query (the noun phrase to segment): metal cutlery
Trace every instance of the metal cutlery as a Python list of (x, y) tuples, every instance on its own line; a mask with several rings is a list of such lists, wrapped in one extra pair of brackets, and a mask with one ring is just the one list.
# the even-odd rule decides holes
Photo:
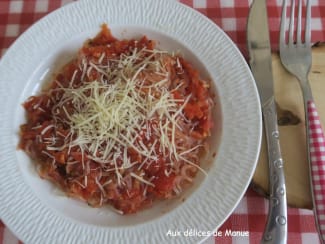
[(274, 97), (273, 85), (272, 64), (267, 12), (266, 4), (266, 0), (254, 0), (250, 9), (247, 26), (247, 39), (251, 70), (254, 76), (260, 96), (265, 131), (268, 150), (270, 192), (269, 211), (267, 222), (261, 243), (287, 243), (287, 206), (285, 180), (283, 168), (283, 161), (280, 148), (276, 109)]
[(316, 225), (321, 243), (325, 243), (325, 137), (313, 98), (311, 88), (309, 83), (308, 76), (311, 66), (312, 61), (311, 46), (311, 4), (309, 0), (307, 0), (304, 41), (302, 37), (302, 0), (299, 0), (298, 7), (296, 33), (295, 30), (295, 0), (291, 0), (291, 5), (288, 40), (286, 42), (286, 14), (287, 0), (283, 0), (283, 4), (281, 22), (279, 46), (280, 46), (280, 58), (284, 67), (299, 80), (303, 96), (305, 112), (306, 129), (307, 149), (309, 165), (310, 181)]

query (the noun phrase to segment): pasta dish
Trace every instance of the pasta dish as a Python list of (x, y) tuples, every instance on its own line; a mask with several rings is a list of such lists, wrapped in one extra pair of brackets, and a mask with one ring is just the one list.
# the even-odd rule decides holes
[(47, 87), (38, 94), (30, 97), (23, 104), (26, 114), (26, 123), (20, 126), (20, 140), (19, 147), (27, 153), (36, 163), (40, 177), (49, 180), (55, 184), (69, 196), (80, 199), (95, 207), (110, 205), (121, 214), (130, 214), (149, 206), (157, 199), (169, 199), (178, 195), (191, 184), (198, 171), (205, 172), (200, 166), (200, 155), (208, 149), (207, 142), (212, 126), (212, 109), (214, 105), (210, 92), (210, 83), (202, 79), (198, 71), (178, 53), (172, 53), (156, 48), (156, 43), (145, 36), (139, 39), (119, 40), (113, 36), (107, 26), (103, 25), (101, 31), (93, 38), (86, 41), (73, 60), (64, 66)]

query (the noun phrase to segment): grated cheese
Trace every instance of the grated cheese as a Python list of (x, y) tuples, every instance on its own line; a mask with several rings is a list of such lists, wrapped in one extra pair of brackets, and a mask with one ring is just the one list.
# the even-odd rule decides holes
[(144, 179), (140, 176), (132, 172), (129, 174), (136, 179), (146, 184), (154, 187), (155, 185), (152, 183)]
[[(82, 159), (82, 166), (84, 170), (84, 184), (76, 181), (83, 188), (87, 186), (87, 168), (85, 164), (84, 153), (86, 152), (88, 158), (104, 165), (108, 164), (116, 174), (118, 185), (124, 184), (122, 171), (139, 163), (139, 171), (144, 165), (148, 167), (158, 159), (158, 154), (162, 153), (166, 159), (168, 156), (172, 166), (175, 160), (182, 160), (196, 167), (200, 167), (186, 159), (176, 138), (176, 128), (182, 128), (177, 121), (185, 119), (183, 111), (191, 96), (190, 95), (184, 99), (175, 99), (172, 94), (167, 88), (170, 75), (167, 68), (162, 61), (167, 52), (156, 50), (148, 50), (144, 48), (140, 50), (135, 49), (129, 55), (123, 54), (117, 59), (112, 57), (107, 63), (103, 64), (105, 56), (103, 52), (97, 62), (82, 58), (79, 65), (79, 70), (74, 72), (68, 87), (64, 87), (57, 81), (58, 86), (57, 90), (63, 92), (61, 99), (53, 108), (52, 113), (55, 121), (62, 121), (60, 110), (61, 108), (65, 115), (64, 122), (68, 124), (70, 131), (63, 145), (55, 146), (56, 138), (47, 138), (48, 143), (47, 150), (62, 150), (67, 147), (69, 152), (74, 147), (80, 148)], [(132, 162), (127, 149), (132, 149), (142, 156), (142, 162), (136, 161)], [(136, 174), (131, 171), (130, 175), (146, 185), (154, 186), (151, 182)], [(78, 71), (80, 72), (82, 85), (78, 87), (73, 86)], [(96, 177), (96, 183), (105, 196), (104, 186), (110, 182), (101, 185)], [(42, 135), (55, 126), (55, 124), (43, 128)], [(91, 81), (93, 69), (99, 75), (97, 79)], [(155, 81), (150, 80), (150, 74), (155, 74), (159, 79)], [(69, 112), (65, 106), (73, 107), (73, 112)], [(153, 133), (157, 139), (149, 141)], [(182, 66), (177, 58), (177, 68)], [(148, 140), (150, 144), (144, 143), (143, 139)], [(187, 153), (196, 149), (196, 147), (187, 151)], [(153, 121), (157, 124), (151, 128)], [(165, 171), (167, 177), (171, 172)]]

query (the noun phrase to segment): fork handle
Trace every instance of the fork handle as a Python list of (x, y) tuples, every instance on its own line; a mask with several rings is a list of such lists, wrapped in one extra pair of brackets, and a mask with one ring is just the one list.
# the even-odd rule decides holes
[(314, 101), (311, 99), (306, 102), (307, 110), (308, 129), (307, 133), (308, 139), (308, 146), (310, 167), (311, 181), (313, 200), (314, 211), (316, 223), (320, 238), (322, 243), (325, 243), (325, 138), (324, 133), (316, 107)]

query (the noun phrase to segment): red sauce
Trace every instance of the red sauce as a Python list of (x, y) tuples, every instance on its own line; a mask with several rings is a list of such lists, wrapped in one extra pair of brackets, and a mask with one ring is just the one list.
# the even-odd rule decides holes
[[(76, 147), (71, 148), (64, 146), (70, 136), (72, 141), (77, 135), (71, 133), (70, 124), (63, 121), (69, 120), (69, 115), (76, 113), (73, 103), (66, 102), (63, 107), (55, 107), (63, 98), (63, 92), (61, 88), (77, 88), (100, 79), (102, 74), (95, 69), (89, 69), (88, 75), (83, 74), (82, 62), (86, 60), (88, 66), (90, 62), (109, 65), (110, 60), (117, 59), (123, 55), (128, 55), (136, 49), (154, 50), (156, 43), (145, 36), (138, 40), (118, 40), (111, 33), (107, 26), (103, 25), (100, 33), (95, 37), (87, 41), (79, 51), (77, 58), (67, 64), (55, 78), (48, 88), (37, 95), (30, 97), (23, 105), (25, 109), (27, 122), (20, 127), (20, 148), (27, 152), (40, 168), (39, 175), (53, 182), (69, 195), (84, 200), (91, 206), (98, 207), (108, 203), (125, 214), (135, 212), (151, 204), (156, 199), (168, 199), (178, 194), (177, 190), (191, 183), (187, 178), (193, 178), (198, 171), (199, 161), (199, 154), (213, 126), (211, 114), (212, 104), (209, 89), (209, 83), (201, 79), (197, 70), (182, 57), (167, 55), (163, 58), (164, 66), (169, 72), (169, 89), (179, 107), (183, 106), (181, 123), (185, 128), (177, 129), (179, 134), (184, 137), (184, 150), (192, 150), (192, 152), (185, 154), (186, 160), (179, 159), (174, 162), (161, 151), (161, 141), (157, 140), (157, 136), (153, 133), (148, 137), (148, 131), (158, 131), (160, 122), (158, 114), (150, 120), (147, 128), (139, 131), (136, 142), (151, 146), (156, 140), (156, 144), (153, 148), (157, 153), (155, 161), (151, 159), (140, 167), (146, 158), (131, 147), (127, 148), (127, 156), (131, 162), (136, 162), (134, 166), (127, 169), (118, 169), (123, 178), (119, 179), (115, 173), (111, 162), (101, 163), (94, 160), (90, 152), (80, 150)], [(161, 80), (161, 75), (142, 72), (139, 77), (143, 76), (147, 83), (152, 84)], [(119, 167), (123, 164), (123, 157), (118, 157), (116, 162)], [(143, 86), (138, 92), (148, 93), (151, 91)], [(131, 175), (131, 172), (142, 178), (146, 183)], [(149, 58), (150, 51), (141, 58)], [(51, 147), (62, 148), (61, 150), (51, 150)], [(184, 102), (190, 94), (190, 98), (186, 104)]]

